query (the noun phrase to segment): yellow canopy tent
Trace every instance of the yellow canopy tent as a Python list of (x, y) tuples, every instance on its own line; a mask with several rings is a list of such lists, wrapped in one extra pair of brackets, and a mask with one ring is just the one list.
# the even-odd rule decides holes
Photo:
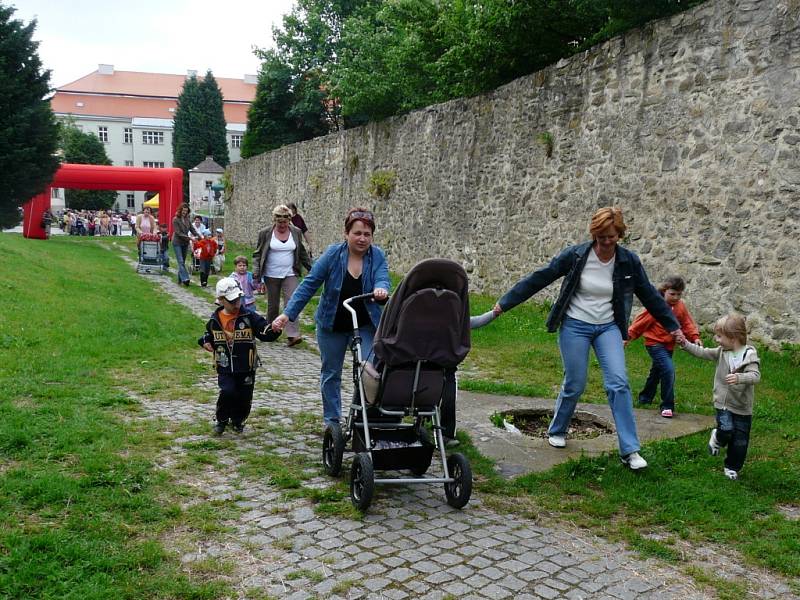
[(153, 208), (158, 208), (159, 206), (159, 195), (157, 194), (148, 200), (143, 203), (143, 206)]

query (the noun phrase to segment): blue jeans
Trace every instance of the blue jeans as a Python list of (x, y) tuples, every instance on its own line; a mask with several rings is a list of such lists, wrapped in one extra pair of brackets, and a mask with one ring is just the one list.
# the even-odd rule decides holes
[(591, 324), (566, 316), (559, 331), (559, 345), (564, 371), (564, 379), (555, 405), (554, 416), (547, 432), (551, 435), (566, 435), (577, 404), (586, 386), (589, 360), (589, 348), (593, 348), (601, 368), (608, 401), (616, 425), (620, 455), (625, 456), (640, 449), (632, 403), (632, 396), (627, 376), (622, 336), (614, 322), (598, 325)]
[[(341, 413), (341, 392), (342, 370), (346, 353), (353, 336), (353, 332), (338, 332), (323, 328), (318, 325), (316, 329), (316, 334), (322, 362), (320, 377), (320, 384), (323, 406), (323, 415), (325, 424), (340, 421)], [(367, 360), (371, 354), (375, 330), (374, 326), (370, 325), (358, 328), (362, 341), (361, 347), (362, 359)]]
[(719, 445), (728, 449), (724, 463), (725, 467), (737, 472), (742, 469), (747, 454), (752, 420), (752, 415), (739, 415), (723, 409), (715, 409), (717, 426), (716, 438)]
[(653, 401), (659, 383), (661, 387), (661, 410), (667, 409), (674, 410), (674, 394), (675, 370), (672, 357), (674, 353), (660, 344), (645, 347), (652, 360), (651, 368), (643, 389), (639, 394), (639, 403), (649, 403)]
[(180, 284), (186, 281), (190, 281), (190, 276), (186, 268), (185, 263), (188, 249), (188, 245), (172, 244), (177, 263), (178, 269), (178, 280)]

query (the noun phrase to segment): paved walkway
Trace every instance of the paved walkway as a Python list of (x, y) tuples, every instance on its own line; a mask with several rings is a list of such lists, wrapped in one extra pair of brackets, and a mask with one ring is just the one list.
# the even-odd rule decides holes
[[(319, 465), (321, 441), (311, 414), (322, 419), (318, 391), (319, 357), (310, 349), (288, 348), (282, 342), (259, 345), (263, 366), (258, 372), (253, 414), (243, 435), (224, 433), (222, 448), (213, 450), (217, 463), (189, 469), (173, 469), (186, 458), (190, 447), (209, 442), (216, 391), (212, 370), (191, 394), (195, 402), (139, 398), (147, 418), (163, 418), (164, 432), (172, 432), (176, 421), (203, 425), (201, 435), (174, 437), (160, 464), (198, 492), (187, 504), (210, 500), (231, 502), (244, 511), (240, 521), (226, 521), (229, 532), (210, 535), (198, 542), (196, 532), (176, 532), (164, 543), (181, 554), (187, 570), (199, 569), (211, 557), (231, 564), (227, 574), (239, 598), (320, 598), (429, 599), (678, 598), (685, 600), (715, 597), (697, 587), (692, 579), (671, 565), (642, 558), (620, 545), (607, 543), (569, 525), (543, 526), (531, 520), (499, 513), (484, 505), (478, 493), (462, 511), (447, 506), (442, 485), (378, 486), (373, 504), (363, 521), (318, 516), (307, 499), (291, 499), (267, 478), (245, 478), (237, 468), (237, 455), (246, 450), (267, 457), (307, 458), (310, 464)], [(748, 573), (725, 558), (732, 576), (748, 579), (759, 598), (792, 598), (789, 588), (766, 573)], [(174, 284), (170, 277), (149, 277), (167, 293), (205, 320), (213, 306)], [(325, 489), (333, 484), (316, 466), (307, 469), (306, 487)], [(345, 471), (350, 465), (345, 454)]]

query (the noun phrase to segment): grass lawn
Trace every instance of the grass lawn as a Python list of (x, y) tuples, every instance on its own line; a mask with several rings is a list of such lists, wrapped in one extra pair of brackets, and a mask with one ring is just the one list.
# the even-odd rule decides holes
[[(213, 529), (216, 511), (181, 507), (186, 491), (153, 466), (155, 457), (170, 442), (149, 419), (138, 419), (141, 410), (129, 391), (182, 402), (207, 364), (199, 363), (194, 349), (200, 321), (157, 291), (107, 248), (122, 245), (135, 257), (132, 238), (79, 239), (59, 236), (45, 242), (0, 234), (0, 251), (4, 257), (2, 285), (8, 298), (26, 300), (0, 320), (0, 520), (0, 597), (19, 598), (215, 598), (226, 594), (226, 584), (212, 573), (188, 573), (159, 540), (175, 527), (201, 531)], [(751, 564), (794, 578), (800, 576), (800, 524), (779, 512), (780, 505), (796, 506), (800, 497), (800, 436), (797, 412), (799, 351), (793, 347), (778, 353), (761, 349), (763, 381), (758, 385), (750, 453), (738, 483), (723, 478), (721, 458), (706, 455), (707, 433), (647, 445), (642, 451), (652, 466), (637, 474), (621, 467), (616, 456), (575, 460), (545, 473), (506, 481), (462, 438), (476, 473), (476, 485), (486, 503), (510, 512), (530, 516), (553, 515), (666, 560), (681, 562), (680, 542), (738, 550)], [(544, 331), (545, 308), (525, 303), (473, 335), (473, 349), (461, 385), (467, 389), (554, 398), (562, 375), (555, 335)], [(677, 351), (677, 411), (711, 414), (712, 365)], [(650, 361), (639, 340), (628, 348), (628, 366), (634, 392), (643, 384)], [(595, 363), (584, 400), (601, 403), (606, 401)], [(713, 582), (713, 574), (694, 573), (699, 580), (709, 578), (723, 597), (734, 597), (745, 588)], [(252, 255), (252, 249), (229, 243), (224, 274), (231, 272), (235, 254)], [(326, 497), (315, 500), (337, 512), (336, 503), (347, 494), (336, 488)], [(495, 298), (473, 297), (472, 315), (488, 310)], [(218, 277), (211, 276), (209, 290), (193, 285), (189, 290), (208, 299)], [(250, 465), (277, 474), (285, 465)], [(286, 487), (295, 487), (288, 472)]]

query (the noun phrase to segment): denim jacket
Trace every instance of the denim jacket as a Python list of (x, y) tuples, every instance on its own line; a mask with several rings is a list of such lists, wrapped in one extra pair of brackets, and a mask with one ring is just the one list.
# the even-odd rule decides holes
[[(316, 324), (324, 329), (332, 329), (340, 293), (349, 257), (347, 242), (330, 245), (314, 264), (311, 270), (292, 295), (284, 311), (290, 320), (294, 321), (310, 299), (324, 283), (323, 290), (315, 316)], [(367, 293), (377, 288), (390, 289), (389, 274), (384, 252), (377, 246), (371, 245), (363, 257), (362, 282), (363, 293)], [(366, 308), (375, 327), (379, 324), (381, 307), (374, 302), (365, 302)]]
[[(529, 274), (512, 287), (499, 301), (500, 306), (504, 312), (523, 302), (559, 278), (564, 277), (558, 297), (548, 316), (546, 325), (549, 332), (555, 332), (561, 324), (572, 299), (579, 285), (581, 275), (593, 243), (590, 241), (569, 247), (555, 257), (548, 265)], [(669, 332), (677, 330), (680, 326), (666, 302), (649, 280), (637, 254), (617, 244), (613, 277), (612, 305), (614, 320), (624, 339), (628, 339), (628, 323), (630, 319), (634, 294), (663, 327)]]

